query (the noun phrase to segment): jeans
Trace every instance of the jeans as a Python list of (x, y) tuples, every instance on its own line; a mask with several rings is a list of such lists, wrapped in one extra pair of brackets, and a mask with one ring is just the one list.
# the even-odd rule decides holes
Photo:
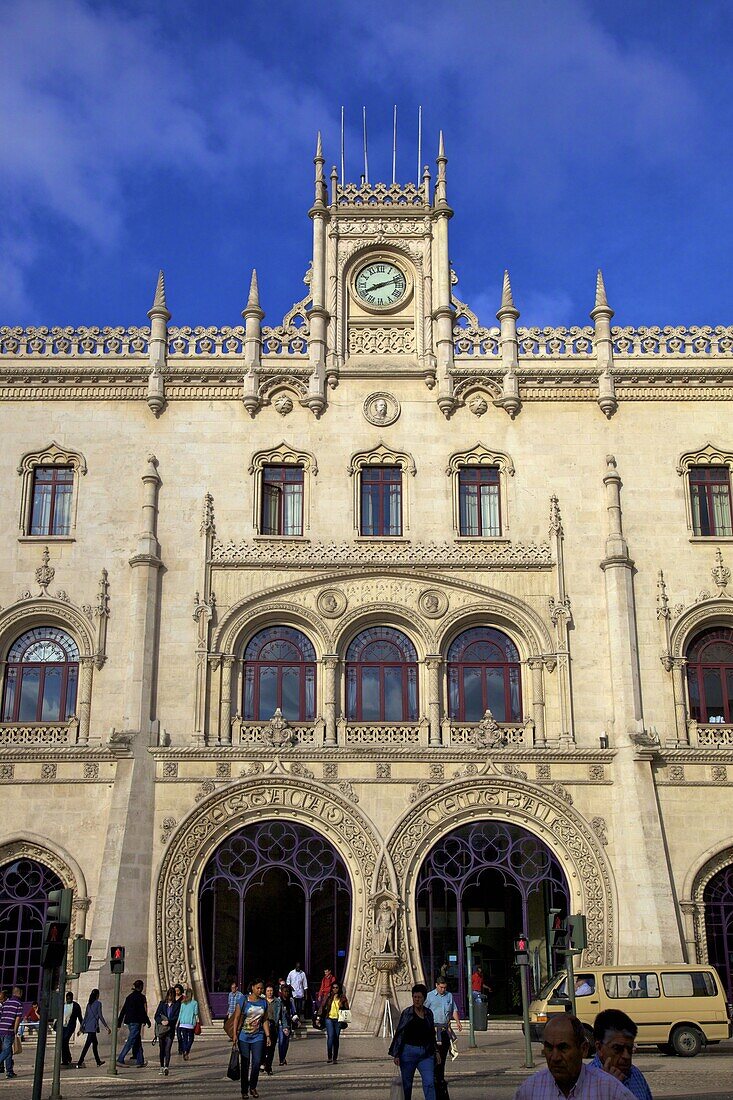
[(281, 1025), (278, 1029), (278, 1052), (280, 1064), (286, 1059), (286, 1058), (291, 1036), (291, 1030), (289, 1027), (286, 1031)]
[(300, 997), (295, 996), (293, 997), (295, 1008), (295, 1012), (301, 1022), (304, 1018), (305, 997)]
[(325, 1022), (327, 1039), (327, 1055), (330, 1060), (336, 1061), (338, 1057), (340, 1032), (342, 1024), (336, 1019), (326, 1018)]
[(82, 1066), (90, 1045), (92, 1050), (97, 1065), (101, 1064), (98, 1049), (98, 1038), (96, 1032), (89, 1032), (85, 1034), (85, 1042), (77, 1063), (78, 1066)]
[(23, 1040), (26, 1029), (28, 1030), (29, 1034), (32, 1031), (38, 1032), (39, 1028), (39, 1023), (29, 1022), (24, 1022), (19, 1025), (18, 1034), (19, 1038)]
[(179, 1031), (179, 1038), (182, 1051), (184, 1055), (189, 1053), (193, 1045), (194, 1039), (194, 1027), (188, 1027), (180, 1026)]
[(436, 1100), (434, 1079), (435, 1059), (434, 1054), (427, 1048), (423, 1046), (415, 1046), (406, 1044), (400, 1054), (399, 1061), (405, 1100), (411, 1100), (414, 1075), (416, 1068), (420, 1073), (425, 1100)]
[(2, 1034), (0, 1038), (2, 1045), (0, 1049), (0, 1067), (4, 1066), (6, 1075), (12, 1075), (14, 1071), (14, 1064), (12, 1051), (14, 1036), (13, 1034)]
[(241, 1073), (240, 1082), (242, 1096), (248, 1096), (248, 1090), (256, 1089), (258, 1079), (263, 1056), (265, 1037), (261, 1032), (256, 1038), (244, 1040), (240, 1036), (238, 1043), (240, 1053)]
[(70, 1049), (70, 1041), (74, 1034), (75, 1027), (64, 1026), (62, 1032), (62, 1063), (65, 1065), (71, 1065), (73, 1061), (72, 1055)]
[(141, 1036), (141, 1032), (142, 1024), (138, 1022), (130, 1022), (128, 1025), (128, 1037), (117, 1059), (118, 1064), (122, 1064), (130, 1050), (136, 1058), (138, 1065), (142, 1066), (145, 1060), (144, 1057)]

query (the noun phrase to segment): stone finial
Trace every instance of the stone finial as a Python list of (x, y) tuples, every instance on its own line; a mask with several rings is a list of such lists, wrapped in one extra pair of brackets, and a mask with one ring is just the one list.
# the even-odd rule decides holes
[(599, 316), (609, 320), (613, 317), (614, 312), (609, 305), (603, 275), (600, 267), (597, 272), (594, 308), (589, 315), (595, 322)]
[(160, 269), (153, 303), (148, 315), (152, 320), (155, 317), (163, 317), (165, 321), (170, 320), (171, 314), (167, 308), (164, 271)]
[(438, 160), (447, 160), (445, 149), (444, 136), (442, 129), (439, 133), (439, 143)]
[(316, 161), (319, 160), (323, 161), (322, 138), (320, 129), (317, 133), (317, 141), (315, 159)]
[(257, 273), (255, 268), (253, 267), (247, 304), (247, 309), (260, 307), (259, 291)]
[(497, 313), (497, 318), (500, 322), (503, 317), (512, 317), (516, 320), (520, 315), (515, 305), (511, 286), (509, 272), (505, 270), (503, 279), (501, 303), (499, 311)]

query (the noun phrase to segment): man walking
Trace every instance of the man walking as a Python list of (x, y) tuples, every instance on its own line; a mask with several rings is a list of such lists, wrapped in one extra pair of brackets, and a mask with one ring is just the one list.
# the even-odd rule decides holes
[(118, 1027), (125, 1023), (128, 1027), (128, 1037), (117, 1059), (117, 1065), (124, 1065), (126, 1056), (131, 1050), (140, 1069), (148, 1064), (144, 1058), (141, 1034), (142, 1025), (151, 1026), (147, 1011), (147, 1002), (143, 992), (144, 983), (140, 980), (136, 980), (133, 985), (132, 990), (126, 999), (118, 1018)]
[(444, 975), (439, 974), (436, 980), (435, 988), (429, 993), (425, 1001), (425, 1006), (432, 1012), (435, 1026), (437, 1050), (441, 1058), (435, 1067), (435, 1090), (437, 1100), (449, 1100), (449, 1093), (445, 1077), (445, 1070), (451, 1047), (451, 1021), (455, 1021), (458, 1032), (462, 1030), (459, 1013), (452, 995), (447, 989), (447, 982)]
[(559, 1093), (567, 1098), (572, 1094), (573, 1100), (629, 1100), (627, 1092), (616, 1078), (595, 1067), (584, 1065), (583, 1059), (588, 1053), (588, 1045), (582, 1023), (577, 1017), (563, 1013), (552, 1016), (544, 1028), (543, 1039), (543, 1051), (548, 1067), (532, 1075), (517, 1089), (514, 1100), (553, 1100)]
[(303, 970), (300, 962), (296, 962), (294, 969), (287, 975), (286, 982), (291, 987), (296, 1010), (296, 1014), (300, 1021), (303, 1017), (308, 988), (308, 982), (306, 974)]
[(594, 1037), (596, 1045), (596, 1053), (590, 1065), (603, 1070), (617, 1078), (628, 1091), (639, 1100), (652, 1100), (652, 1095), (645, 1077), (633, 1063), (634, 1042), (638, 1031), (637, 1026), (629, 1016), (621, 1010), (609, 1009), (598, 1014), (594, 1022)]
[(0, 1069), (4, 1068), (7, 1079), (11, 1079), (17, 1076), (14, 1072), (13, 1045), (22, 1016), (23, 1008), (20, 989), (14, 988), (10, 997), (7, 991), (2, 991), (0, 1006)]
[[(70, 1049), (70, 1041), (77, 1025), (81, 1027), (83, 1018), (79, 1004), (74, 1001), (73, 992), (67, 991), (65, 998), (65, 1002), (63, 1010), (62, 1033), (62, 1065), (67, 1066), (74, 1064)], [(57, 1028), (61, 1021), (57, 1021)]]

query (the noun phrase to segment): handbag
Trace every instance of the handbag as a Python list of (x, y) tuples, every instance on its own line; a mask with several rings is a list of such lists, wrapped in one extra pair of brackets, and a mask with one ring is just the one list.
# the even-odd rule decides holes
[(200, 1020), (197, 1020), (194, 1026), (194, 1035), (198, 1036), (201, 1035), (202, 1031)]
[(241, 1074), (240, 1058), (238, 1049), (233, 1049), (231, 1053), (227, 1070), (227, 1077), (233, 1081), (239, 1081)]
[(12, 1051), (12, 1055), (17, 1056), (21, 1054), (23, 1049), (22, 1039), (16, 1034), (13, 1040)]
[(170, 1021), (166, 1019), (162, 1019), (156, 1022), (155, 1027), (155, 1038), (159, 1038), (167, 1036), (170, 1026)]
[(392, 1080), (390, 1094), (390, 1100), (404, 1100), (404, 1091), (401, 1074), (398, 1068)]
[(338, 1009), (338, 1021), (342, 1026), (346, 1026), (350, 1023), (352, 1018), (352, 1014), (350, 1009)]
[(230, 1040), (234, 1041), (235, 1035), (235, 1018), (233, 1014), (225, 1019), (223, 1023), (223, 1027), (226, 1034)]

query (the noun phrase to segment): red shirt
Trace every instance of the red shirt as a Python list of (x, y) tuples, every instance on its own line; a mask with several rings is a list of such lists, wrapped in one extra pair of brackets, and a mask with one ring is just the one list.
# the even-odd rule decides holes
[(332, 985), (337, 979), (332, 975), (328, 976), (324, 976), (321, 982), (318, 993), (318, 1000), (322, 1003), (330, 994)]
[(472, 975), (471, 983), (472, 985), (472, 991), (475, 992), (481, 993), (483, 985), (483, 978), (481, 974), (476, 971)]

